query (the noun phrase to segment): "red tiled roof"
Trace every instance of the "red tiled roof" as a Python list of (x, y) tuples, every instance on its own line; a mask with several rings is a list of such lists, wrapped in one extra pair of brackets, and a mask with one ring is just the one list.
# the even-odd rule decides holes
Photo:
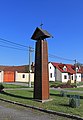
[[(17, 66), (6, 66), (0, 65), (0, 71), (15, 71), (24, 73), (29, 72), (29, 65), (25, 65)], [(34, 64), (32, 62), (31, 69), (33, 73), (34, 71)]]
[(83, 66), (82, 67), (81, 65), (80, 70), (83, 75)]
[(76, 72), (74, 69), (76, 68), (74, 66), (70, 64), (66, 64), (67, 68), (67, 72), (71, 74), (75, 74)]
[[(70, 64), (65, 64), (59, 63), (51, 62), (53, 66), (60, 70), (62, 72), (66, 72), (71, 74), (75, 74), (76, 73), (75, 68), (75, 66)], [(66, 71), (64, 70), (63, 69), (64, 66), (66, 66), (67, 70)], [(81, 73), (81, 70), (79, 70), (78, 73)]]
[(57, 68), (62, 72), (64, 72), (63, 68), (62, 70), (60, 66), (61, 65), (63, 64), (57, 63), (52, 62), (52, 65)]
[[(3, 71), (1, 70), (6, 71), (14, 71), (23, 72), (21, 73), (25, 72), (29, 72), (29, 65), (24, 65), (20, 66), (0, 66), (0, 70)], [(33, 65), (32, 67), (31, 65), (32, 71), (33, 73), (34, 70)]]

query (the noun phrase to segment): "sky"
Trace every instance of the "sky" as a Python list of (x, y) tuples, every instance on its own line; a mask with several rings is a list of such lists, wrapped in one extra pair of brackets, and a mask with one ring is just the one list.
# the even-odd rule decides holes
[[(29, 56), (28, 47), (30, 46), (34, 48), (35, 50), (35, 41), (31, 39), (31, 37), (36, 28), (36, 27), (40, 27), (41, 21), (43, 24), (42, 29), (46, 30), (53, 35), (53, 38), (51, 38), (47, 39), (48, 45), (48, 53), (54, 56), (55, 57), (49, 56), (49, 61), (66, 63), (70, 63), (74, 64), (74, 62), (75, 58), (78, 62), (83, 63), (83, 15), (83, 0), (0, 0), (0, 65), (22, 65), (29, 64)], [(18, 45), (12, 44), (12, 42), (26, 46), (27, 47), (22, 47)], [(32, 54), (32, 61), (34, 62), (35, 51)], [(72, 60), (74, 61), (72, 61), (60, 59), (60, 58), (64, 58)], [(16, 48), (16, 49), (10, 48), (8, 47), (12, 47)], [(8, 41), (6, 41), (2, 40), (4, 39)], [(20, 50), (16, 50), (18, 49), (22, 49)], [(6, 42), (9, 41), (11, 42)]]

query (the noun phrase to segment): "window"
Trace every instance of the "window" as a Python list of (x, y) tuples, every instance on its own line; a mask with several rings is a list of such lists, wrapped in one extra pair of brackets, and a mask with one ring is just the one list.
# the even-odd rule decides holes
[(67, 69), (65, 65), (63, 68), (64, 71), (67, 71)]
[(25, 74), (24, 75), (23, 73), (22, 78), (25, 78)]
[(72, 75), (72, 79), (73, 81), (73, 77)]
[(64, 79), (67, 79), (67, 77), (68, 76), (64, 75)]
[(50, 73), (50, 78), (52, 78), (52, 73)]

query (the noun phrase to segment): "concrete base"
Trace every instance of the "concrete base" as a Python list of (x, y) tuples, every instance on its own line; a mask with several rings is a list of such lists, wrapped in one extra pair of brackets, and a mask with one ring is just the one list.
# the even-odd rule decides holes
[(54, 100), (52, 99), (42, 100), (36, 99), (32, 99), (35, 101), (43, 103), (48, 102)]

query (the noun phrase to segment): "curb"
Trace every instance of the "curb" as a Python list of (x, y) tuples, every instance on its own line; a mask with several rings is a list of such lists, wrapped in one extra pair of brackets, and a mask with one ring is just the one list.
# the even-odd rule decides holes
[(1, 101), (2, 99), (2, 101), (14, 104), (19, 105), (25, 107), (30, 108), (44, 112), (56, 115), (60, 116), (74, 119), (79, 120), (83, 120), (83, 117), (81, 117), (77, 116), (64, 113), (50, 110), (47, 110), (42, 108), (36, 107), (29, 105), (24, 104), (17, 102), (13, 101), (0, 98)]

